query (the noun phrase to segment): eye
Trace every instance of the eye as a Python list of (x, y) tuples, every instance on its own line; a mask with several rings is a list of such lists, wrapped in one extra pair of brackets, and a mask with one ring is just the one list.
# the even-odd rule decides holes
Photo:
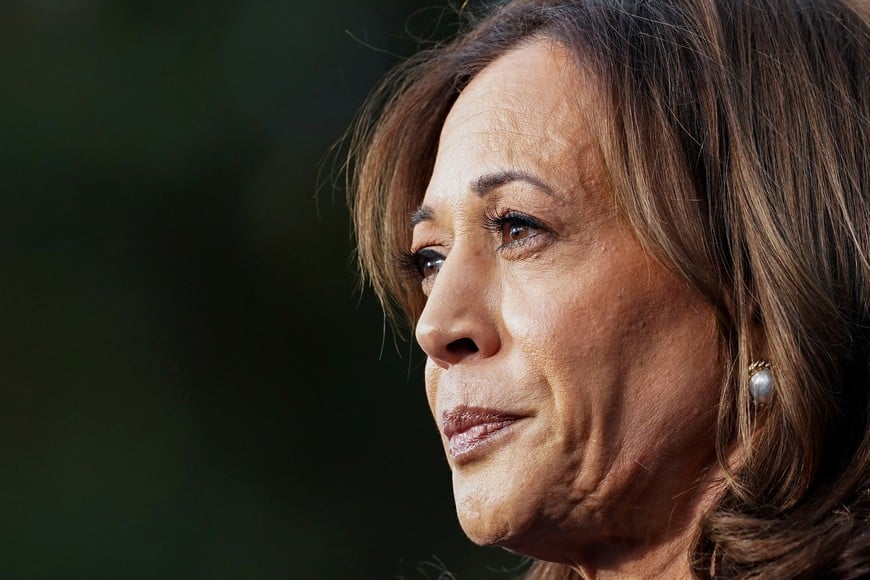
[(425, 248), (413, 253), (414, 264), (419, 275), (424, 281), (433, 276), (439, 271), (445, 259), (443, 255), (432, 249)]
[(433, 277), (438, 273), (445, 259), (443, 254), (431, 248), (424, 248), (416, 251), (404, 252), (398, 257), (398, 264), (401, 270), (403, 271), (411, 278), (425, 286), (433, 281)]
[(500, 248), (508, 248), (522, 244), (543, 233), (549, 232), (548, 228), (541, 222), (535, 218), (524, 213), (511, 210), (502, 213), (490, 214), (485, 214), (485, 225), (488, 230), (500, 235)]

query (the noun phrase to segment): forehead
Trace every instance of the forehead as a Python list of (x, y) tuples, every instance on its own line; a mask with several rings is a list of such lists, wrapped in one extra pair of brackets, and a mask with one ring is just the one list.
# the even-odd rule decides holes
[(525, 116), (534, 116), (546, 110), (572, 109), (579, 113), (576, 101), (577, 93), (580, 87), (576, 62), (565, 47), (555, 41), (538, 40), (514, 49), (495, 60), (472, 79), (459, 96), (444, 124), (445, 132), (454, 129), (454, 125), (470, 123), (475, 124), (501, 120), (509, 124), (511, 120), (521, 120)]
[(427, 200), (472, 182), (483, 174), (510, 171), (530, 172), (541, 175), (559, 189), (567, 190), (595, 176), (589, 171), (594, 164), (598, 170), (597, 131), (593, 131), (589, 120), (594, 117), (593, 81), (578, 66), (572, 54), (558, 42), (539, 40), (510, 51), (490, 64), (467, 85), (448, 114), (442, 129), (433, 175), (426, 194)]

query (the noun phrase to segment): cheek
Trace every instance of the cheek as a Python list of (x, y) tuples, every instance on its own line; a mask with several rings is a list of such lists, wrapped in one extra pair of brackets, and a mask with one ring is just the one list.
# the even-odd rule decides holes
[(437, 388), (441, 369), (427, 357), (424, 376), (426, 395), (430, 410), (434, 417), (436, 414)]
[(570, 285), (558, 280), (540, 279), (532, 289), (527, 285), (520, 290), (505, 293), (502, 309), (506, 335), (512, 343), (510, 347), (520, 351), (527, 364), (551, 387), (553, 398), (562, 398), (559, 407), (566, 409), (605, 398), (613, 390), (599, 388), (615, 381), (625, 358), (624, 353), (634, 334), (631, 329), (632, 321), (627, 319), (625, 299), (601, 281), (569, 272), (563, 277), (573, 281)]
[(623, 362), (620, 370), (619, 449), (620, 463), (638, 463), (654, 474), (669, 471), (679, 473), (684, 463), (686, 478), (711, 454), (714, 438), (715, 412), (721, 384), (721, 370), (718, 335), (713, 310), (701, 298), (665, 273), (661, 273), (643, 295), (647, 299), (632, 308), (632, 313), (626, 317), (629, 332), (622, 339)]
[[(549, 392), (538, 394), (549, 399), (555, 421), (553, 427), (566, 447), (592, 440), (600, 447), (593, 451), (604, 469), (615, 456), (645, 452), (640, 448), (673, 438), (681, 432), (703, 430), (710, 422), (718, 393), (719, 375), (717, 332), (712, 309), (698, 296), (658, 264), (648, 261), (635, 248), (636, 260), (606, 259), (585, 270), (568, 272), (556, 279), (538, 275), (532, 283), (506, 285), (502, 307), (506, 335), (534, 373), (541, 377)], [(633, 253), (623, 249), (618, 255), (629, 256)]]
[[(567, 285), (547, 272), (530, 272), (523, 280), (509, 279), (502, 282), (500, 313), (504, 327), (503, 332), (507, 348), (518, 348), (532, 360), (557, 358), (575, 349), (585, 341), (577, 340), (577, 332), (594, 323), (596, 314), (589, 303), (588, 295), (581, 280)], [(564, 277), (569, 279), (574, 276), (567, 272)]]
[(569, 287), (555, 280), (538, 279), (539, 284), (531, 292), (528, 285), (520, 291), (505, 294), (503, 310), (505, 326), (512, 357), (522, 359), (520, 365), (532, 379), (526, 382), (533, 388), (541, 420), (547, 424), (535, 446), (539, 465), (554, 470), (548, 480), (559, 483), (559, 489), (573, 491), (562, 495), (569, 497), (573, 494), (584, 496), (597, 485), (605, 475), (619, 442), (615, 436), (621, 404), (620, 380), (622, 359), (619, 334), (615, 333), (611, 314), (582, 277), (571, 274), (576, 283)]

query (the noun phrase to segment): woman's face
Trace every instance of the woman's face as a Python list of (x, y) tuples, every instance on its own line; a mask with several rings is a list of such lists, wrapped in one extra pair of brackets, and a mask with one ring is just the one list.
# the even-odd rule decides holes
[(443, 127), (434, 170), (422, 204), (414, 216), (412, 253), (428, 300), (416, 328), (416, 338), (427, 355), (426, 392), (452, 471), (456, 507), (461, 524), (470, 539), (555, 561), (577, 561), (582, 551), (605, 545), (638, 546), (658, 541), (686, 523), (697, 499), (698, 477), (714, 461), (713, 422), (721, 375), (714, 311), (698, 294), (646, 253), (617, 209), (590, 120), (595, 120), (594, 84), (556, 43), (538, 42), (507, 53), (480, 73), (459, 96)]

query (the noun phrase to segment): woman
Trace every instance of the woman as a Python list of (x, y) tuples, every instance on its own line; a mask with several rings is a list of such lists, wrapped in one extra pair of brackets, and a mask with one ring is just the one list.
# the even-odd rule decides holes
[(425, 389), (452, 471), (457, 513), (464, 531), (475, 543), (500, 546), (536, 559), (528, 578), (685, 577), (748, 578), (858, 578), (870, 573), (870, 430), (868, 424), (870, 305), (870, 201), (868, 197), (868, 120), (870, 116), (870, 35), (866, 13), (835, 0), (517, 0), (497, 4), (457, 38), (406, 61), (374, 94), (353, 133), (351, 199), (362, 269), (385, 307), (402, 310), (427, 356)]

